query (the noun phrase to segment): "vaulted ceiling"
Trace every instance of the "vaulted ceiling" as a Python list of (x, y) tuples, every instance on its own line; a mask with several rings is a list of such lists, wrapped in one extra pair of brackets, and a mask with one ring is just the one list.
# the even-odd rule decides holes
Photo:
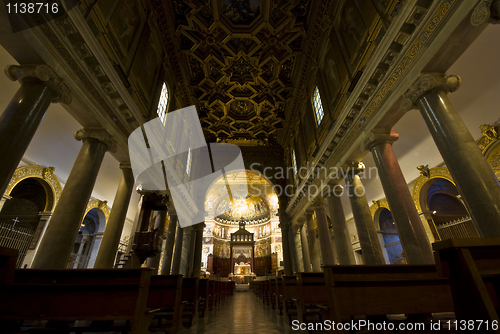
[(288, 0), (262, 1), (258, 0), (242, 1), (230, 0), (208, 1), (167, 1), (151, 0), (167, 50), (168, 65), (176, 72), (177, 86), (186, 102), (197, 105), (207, 140), (253, 145), (277, 144), (280, 130), (286, 126), (285, 113), (291, 116), (297, 97), (296, 91), (302, 90), (308, 76), (308, 60), (318, 47), (318, 38), (311, 38), (318, 30), (331, 6), (330, 1)]

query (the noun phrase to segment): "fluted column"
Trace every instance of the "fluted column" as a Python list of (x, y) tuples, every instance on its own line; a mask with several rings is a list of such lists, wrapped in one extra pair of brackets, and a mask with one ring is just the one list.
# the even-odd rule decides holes
[(313, 214), (312, 212), (306, 212), (307, 236), (308, 242), (310, 259), (312, 266), (312, 271), (317, 272), (321, 271), (321, 264), (319, 250), (318, 250), (316, 234), (314, 223)]
[[(155, 219), (154, 229), (159, 231), (157, 233), (162, 236), (164, 233), (167, 215), (167, 210), (168, 209), (164, 208), (159, 210)], [(161, 257), (161, 252), (160, 252), (153, 256), (154, 257), (149, 257), (146, 262), (146, 266), (154, 269), (152, 273), (153, 275), (157, 275)]]
[(203, 232), (205, 225), (204, 223), (199, 223), (194, 226), (195, 230), (195, 244), (193, 258), (193, 268), (192, 277), (200, 277), (201, 273), (202, 248), (203, 244)]
[(390, 209), (408, 264), (434, 264), (434, 258), (428, 237), (415, 206), (405, 179), (393, 150), (392, 143), (400, 137), (394, 130), (372, 130), (372, 133), (363, 145), (371, 151), (378, 169), (378, 174), (380, 178)]
[(40, 245), (32, 267), (40, 269), (62, 269), (66, 268), (76, 238), (89, 200), (106, 150), (115, 151), (116, 145), (113, 139), (102, 129), (91, 128), (75, 132), (75, 139), (84, 141), (82, 147), (68, 178), (65, 186)]
[(180, 274), (180, 268), (182, 256), (183, 242), (184, 229), (182, 228), (181, 228), (180, 224), (177, 224), (176, 232), (175, 245), (172, 263), (172, 268), (171, 273), (172, 275), (176, 275)]
[(71, 95), (69, 89), (63, 84), (61, 80), (49, 66), (45, 65), (21, 66), (11, 65), (6, 67), (5, 72), (6, 76), (11, 80), (20, 82), (21, 86), (12, 99), (0, 117), (0, 155), (2, 159), (0, 166), (0, 194), (4, 193), (15, 171), (34, 135), (46, 111), (51, 103), (55, 102), (59, 102), (67, 104), (71, 104)]
[(113, 268), (118, 247), (124, 224), (134, 185), (134, 179), (130, 163), (123, 163), (119, 165), (122, 171), (122, 175), (107, 224), (95, 263), (94, 268)]
[(331, 193), (327, 196), (332, 226), (333, 235), (335, 242), (336, 252), (340, 265), (354, 265), (355, 262), (350, 235), (347, 227), (343, 208), (340, 197), (343, 191), (343, 187), (336, 184)]
[(313, 205), (316, 215), (320, 248), (323, 260), (323, 265), (328, 266), (335, 265), (335, 256), (331, 240), (330, 232), (324, 207), (326, 202), (327, 201), (323, 198), (319, 196), (314, 200)]
[(500, 187), (497, 179), (491, 167), (477, 145), (462, 119), (455, 111), (447, 95), (460, 87), (460, 80), (458, 76), (435, 73), (428, 73), (420, 76), (413, 85), (403, 97), (401, 106), (403, 110), (409, 110), (418, 107), (445, 162), (469, 211), (479, 233), (482, 237), (500, 237)]
[(357, 163), (352, 166), (344, 167), (346, 171), (347, 177), (345, 180), (355, 222), (364, 261), (366, 265), (376, 265), (385, 264), (384, 258), (377, 234), (375, 225), (372, 219), (368, 203), (365, 194), (364, 187), (358, 174), (364, 170), (364, 165), (361, 163)]
[(174, 246), (176, 231), (177, 224), (178, 222), (178, 218), (175, 210), (172, 204), (169, 208), (169, 214), (170, 218), (167, 233), (165, 245), (164, 254), (161, 273), (163, 275), (169, 275), (172, 267), (172, 261)]
[(310, 255), (309, 250), (309, 244), (307, 238), (307, 231), (306, 218), (302, 217), (298, 219), (298, 220), (300, 227), (300, 236), (302, 248), (303, 261), (304, 267), (304, 271), (306, 272), (310, 272), (312, 271)]

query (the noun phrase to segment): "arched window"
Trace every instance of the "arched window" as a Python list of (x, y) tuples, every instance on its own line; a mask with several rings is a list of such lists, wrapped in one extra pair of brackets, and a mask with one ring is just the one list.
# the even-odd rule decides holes
[(317, 124), (319, 126), (324, 116), (323, 106), (322, 105), (321, 98), (318, 86), (316, 86), (314, 90), (313, 97), (313, 106), (316, 118)]
[(296, 159), (295, 150), (292, 150), (292, 163), (294, 171), (294, 177), (296, 176), (298, 172), (297, 168), (297, 164)]
[(186, 173), (189, 177), (190, 173), (191, 165), (192, 155), (191, 150), (189, 147), (187, 159)]
[(165, 83), (163, 83), (163, 84), (158, 104), (157, 111), (158, 116), (160, 119), (163, 124), (165, 121), (165, 116), (166, 114), (169, 97), (168, 89)]

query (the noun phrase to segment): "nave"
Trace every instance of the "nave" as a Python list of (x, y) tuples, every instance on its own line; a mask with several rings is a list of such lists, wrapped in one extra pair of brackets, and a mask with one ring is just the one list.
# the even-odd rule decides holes
[(220, 308), (210, 312), (207, 318), (203, 318), (195, 324), (190, 329), (180, 332), (183, 334), (227, 334), (231, 333), (252, 334), (256, 333), (271, 334), (284, 333), (282, 334), (294, 333), (291, 327), (282, 316), (278, 314), (271, 308), (267, 307), (252, 293), (247, 284), (240, 284), (236, 286), (234, 295), (229, 298)]

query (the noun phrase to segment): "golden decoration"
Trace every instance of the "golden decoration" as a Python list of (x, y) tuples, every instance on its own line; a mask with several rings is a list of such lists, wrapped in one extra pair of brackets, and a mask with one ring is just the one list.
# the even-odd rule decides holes
[(95, 200), (88, 202), (85, 212), (85, 213), (83, 217), (85, 217), (89, 211), (95, 208), (95, 209), (99, 209), (104, 213), (105, 217), (105, 224), (107, 224), (109, 217), (109, 210), (107, 205), (107, 201)]
[[(435, 179), (441, 178), (449, 181), (454, 185), (456, 185), (452, 178), (450, 173), (448, 169), (444, 167), (435, 167), (429, 169), (429, 173), (428, 177), (421, 175), (415, 180), (412, 193), (412, 197), (416, 207), (418, 213), (422, 213), (421, 203), (425, 202), (426, 198), (422, 198), (421, 193), (423, 188), (427, 183), (431, 182)], [(426, 197), (426, 194), (422, 195)]]
[(370, 210), (373, 221), (375, 222), (378, 229), (380, 229), (379, 221), (378, 217), (379, 219), (380, 212), (384, 209), (391, 211), (387, 201), (386, 199), (380, 199), (382, 200), (372, 201), (374, 203), (370, 206)]
[[(36, 178), (41, 179), (47, 183), (50, 187), (52, 191), (54, 200), (51, 208), (46, 206), (45, 211), (53, 211), (61, 195), (62, 191), (62, 187), (57, 177), (53, 174), (54, 170), (54, 167), (45, 168), (41, 166), (35, 165), (29, 165), (27, 166), (21, 167), (16, 170), (8, 185), (4, 194), (4, 196), (9, 196), (12, 191), (17, 184), (26, 179), (31, 178)], [(49, 205), (49, 201), (47, 201), (47, 206)]]

